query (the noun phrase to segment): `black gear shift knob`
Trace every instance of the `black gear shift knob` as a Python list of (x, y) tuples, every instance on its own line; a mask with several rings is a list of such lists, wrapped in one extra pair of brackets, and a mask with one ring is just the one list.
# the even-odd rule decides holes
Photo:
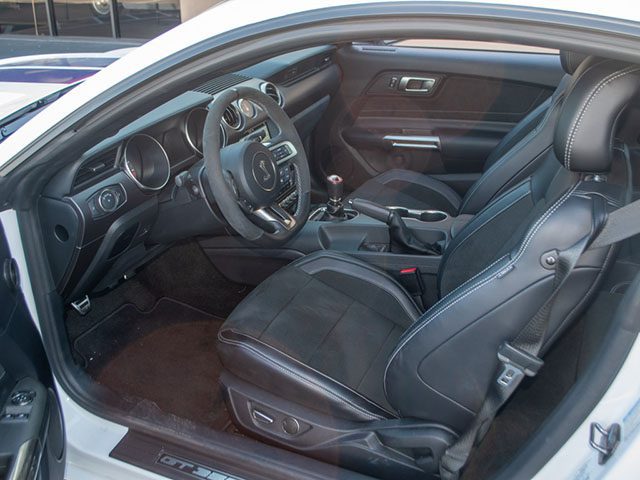
[(327, 184), (327, 189), (330, 202), (336, 203), (340, 203), (342, 199), (343, 195), (343, 179), (338, 175), (334, 174), (330, 175), (326, 178)]

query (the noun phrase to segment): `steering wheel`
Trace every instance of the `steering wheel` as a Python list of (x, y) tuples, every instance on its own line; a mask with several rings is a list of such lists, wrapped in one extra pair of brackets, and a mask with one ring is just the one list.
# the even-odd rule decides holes
[[(310, 201), (310, 173), (304, 148), (292, 121), (274, 100), (258, 90), (247, 87), (238, 87), (222, 93), (208, 105), (203, 137), (203, 152), (206, 177), (216, 203), (229, 225), (244, 238), (256, 244), (268, 246), (285, 243), (302, 228), (308, 217)], [(225, 109), (233, 102), (242, 98), (251, 101), (263, 109), (278, 130), (267, 146), (255, 141), (241, 141), (221, 149), (220, 125)], [(282, 205), (282, 186), (289, 182), (293, 183), (293, 192), (289, 197), (294, 201), (291, 215)]]

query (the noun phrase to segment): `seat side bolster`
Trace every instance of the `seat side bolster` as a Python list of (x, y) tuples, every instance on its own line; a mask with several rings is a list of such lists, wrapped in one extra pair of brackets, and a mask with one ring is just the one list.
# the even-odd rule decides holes
[[(367, 181), (350, 194), (347, 198), (361, 198), (377, 202), (381, 201), (379, 196), (382, 189), (392, 183), (405, 183), (409, 185), (419, 186), (441, 197), (444, 201), (450, 205), (448, 213), (455, 214), (458, 210), (462, 201), (460, 196), (450, 187), (446, 184), (425, 174), (409, 170), (397, 169), (391, 169)], [(394, 205), (398, 206), (413, 207), (406, 205)], [(429, 206), (425, 202), (424, 209)]]
[(310, 408), (342, 418), (355, 421), (369, 421), (387, 418), (396, 418), (396, 414), (385, 409), (343, 384), (327, 376), (281, 351), (255, 338), (227, 328), (220, 331), (218, 337), (220, 355), (225, 359), (224, 366), (239, 377), (266, 390)]
[(396, 318), (390, 319), (396, 323), (406, 327), (413, 323), (422, 313), (415, 302), (397, 280), (382, 270), (351, 256), (331, 251), (323, 251), (307, 256), (299, 260), (292, 265), (310, 275), (314, 276), (323, 271), (329, 271), (336, 272), (342, 275), (352, 277), (372, 285), (390, 294), (406, 314), (410, 323), (405, 325)]

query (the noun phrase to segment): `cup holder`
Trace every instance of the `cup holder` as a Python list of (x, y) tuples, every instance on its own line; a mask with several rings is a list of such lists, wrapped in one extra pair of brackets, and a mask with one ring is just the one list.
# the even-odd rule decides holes
[(424, 211), (420, 214), (419, 220), (425, 222), (437, 222), (445, 220), (449, 216), (444, 212), (436, 210), (428, 210)]
[(402, 218), (410, 218), (424, 222), (439, 222), (447, 219), (449, 215), (445, 212), (438, 210), (418, 210), (410, 209), (402, 207), (391, 206), (387, 208), (394, 210), (398, 212)]

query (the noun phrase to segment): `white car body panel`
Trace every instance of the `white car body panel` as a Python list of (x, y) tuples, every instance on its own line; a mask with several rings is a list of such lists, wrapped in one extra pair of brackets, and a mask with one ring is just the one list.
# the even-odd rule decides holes
[(42, 83), (38, 84), (18, 82), (0, 82), (0, 92), (2, 92), (0, 96), (0, 120), (5, 118), (15, 112), (41, 99), (57, 92), (69, 86), (68, 84), (48, 83)]
[[(0, 145), (0, 168), (63, 119), (80, 109), (95, 96), (122, 82), (135, 73), (198, 42), (233, 29), (279, 16), (330, 6), (381, 2), (385, 0), (303, 0), (279, 0), (276, 9), (266, 10), (263, 1), (243, 0), (231, 0), (209, 10), (137, 49), (88, 80), (28, 122), (27, 128), (21, 128)], [(637, 371), (640, 364), (640, 342), (637, 341), (613, 384), (594, 410), (571, 438), (536, 476), (536, 480), (549, 479), (636, 478), (640, 469), (640, 434), (638, 430), (640, 388)], [(100, 418), (84, 410), (69, 398), (58, 385), (67, 428), (68, 460), (66, 479), (77, 480), (89, 478), (104, 479), (158, 479), (163, 477), (142, 470), (109, 457), (109, 452), (127, 432), (127, 428)], [(640, 21), (640, 5), (618, 0), (605, 2), (565, 1), (524, 1), (492, 0), (492, 4), (519, 5), (575, 11), (606, 16), (616, 15), (628, 20)], [(22, 287), (30, 313), (38, 325), (38, 317), (15, 211), (0, 212), (0, 220), (7, 235), (12, 254), (18, 264), (22, 279)], [(623, 442), (618, 453), (604, 466), (597, 465), (597, 452), (589, 446), (589, 424), (596, 421), (606, 427), (614, 421), (623, 424)]]
[[(161, 480), (165, 477), (115, 459), (110, 458), (109, 454), (127, 432), (127, 428), (105, 420), (90, 413), (83, 409), (67, 396), (62, 394), (60, 400), (65, 420), (67, 446), (65, 480), (107, 479), (112, 480)], [(58, 392), (62, 391), (58, 384)]]
[[(86, 66), (86, 62), (97, 59), (104, 59), (112, 62), (124, 56), (135, 49), (125, 48), (102, 53), (75, 53), (32, 55), (0, 59), (0, 76), (3, 71), (35, 70), (86, 71), (90, 74), (104, 67)], [(0, 121), (12, 114), (48, 96), (74, 85), (81, 83), (84, 79), (76, 82), (66, 83), (22, 82), (0, 81)], [(69, 66), (57, 66), (52, 64), (58, 62), (69, 62)]]
[(93, 58), (120, 58), (136, 49), (134, 48), (124, 48), (120, 49), (117, 49), (106, 52), (77, 53), (51, 54), (29, 55), (0, 59), (0, 67), (18, 65), (27, 65), (43, 61), (52, 60), (68, 59), (71, 60)]

